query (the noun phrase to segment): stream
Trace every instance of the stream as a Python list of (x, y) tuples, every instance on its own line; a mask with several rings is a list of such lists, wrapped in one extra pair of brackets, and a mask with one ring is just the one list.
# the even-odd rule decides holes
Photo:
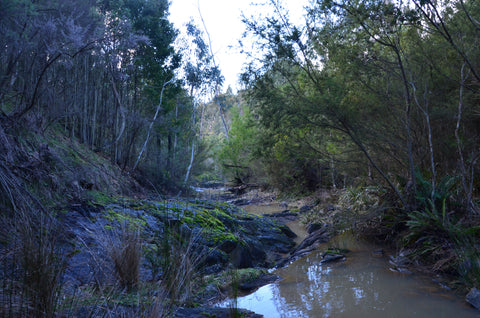
[[(465, 302), (463, 298), (454, 294), (454, 292), (443, 287), (431, 277), (414, 274), (404, 274), (393, 271), (388, 261), (388, 256), (374, 253), (382, 247), (356, 240), (352, 235), (346, 234), (334, 238), (309, 255), (273, 272), (284, 280), (264, 286), (250, 294), (238, 297), (236, 301), (236, 307), (247, 309), (262, 315), (266, 318), (291, 317), (299, 318), (336, 317), (465, 317), (479, 317), (480, 313)], [(341, 262), (321, 264), (323, 251), (332, 246), (350, 250), (345, 261)], [(277, 205), (257, 206), (245, 206), (246, 211), (259, 214), (279, 212), (283, 209)], [(304, 229), (297, 221), (288, 225), (301, 237), (304, 237)], [(234, 302), (233, 298), (216, 305), (222, 307), (231, 307)]]

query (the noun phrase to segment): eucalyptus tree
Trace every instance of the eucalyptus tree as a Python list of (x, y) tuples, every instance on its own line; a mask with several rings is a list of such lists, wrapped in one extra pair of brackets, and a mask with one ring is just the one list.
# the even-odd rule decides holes
[[(108, 18), (107, 23), (111, 34), (120, 35), (113, 40), (124, 42), (123, 49), (114, 53), (118, 60), (111, 65), (117, 73), (126, 91), (124, 98), (132, 105), (128, 111), (131, 120), (141, 125), (147, 136), (152, 116), (156, 121), (157, 117), (149, 114), (158, 112), (160, 96), (166, 82), (170, 81), (174, 76), (173, 72), (179, 65), (180, 56), (174, 50), (172, 45), (176, 35), (176, 31), (168, 20), (168, 1), (112, 1), (104, 0), (101, 7)], [(132, 154), (132, 147), (127, 147), (128, 150), (123, 160), (128, 161)], [(121, 29), (122, 25), (129, 25), (129, 32), (116, 32)], [(137, 132), (130, 137), (137, 140), (141, 135)], [(165, 105), (161, 105), (164, 113), (171, 111)], [(106, 48), (107, 51), (113, 47), (114, 43)], [(146, 147), (142, 146), (139, 152), (143, 152)], [(143, 123), (139, 122), (137, 118), (143, 118)], [(126, 143), (136, 145), (133, 140)], [(176, 90), (176, 85), (172, 85), (172, 89)], [(139, 163), (136, 159), (134, 167)]]
[[(193, 166), (196, 151), (195, 140), (201, 138), (202, 134), (206, 97), (221, 86), (223, 82), (223, 77), (218, 66), (214, 63), (214, 59), (209, 46), (205, 41), (203, 32), (195, 25), (193, 21), (189, 21), (186, 25), (186, 34), (179, 44), (181, 46), (184, 59), (184, 66), (182, 72), (184, 83), (189, 93), (192, 103), (192, 126), (190, 157), (189, 163), (185, 174), (184, 183), (187, 183)], [(197, 127), (197, 113), (199, 104), (201, 104), (201, 109), (199, 112), (199, 127)]]
[(438, 77), (438, 81), (442, 83), (448, 83), (448, 87), (442, 87), (442, 97), (447, 96), (439, 104), (447, 104), (453, 120), (449, 122), (449, 136), (442, 136), (442, 132), (437, 132), (441, 137), (451, 139), (452, 131), (454, 131), (456, 145), (457, 161), (453, 163), (445, 157), (453, 158), (454, 147), (443, 147), (450, 156), (444, 156), (442, 162), (449, 162), (451, 166), (457, 168), (460, 176), (466, 205), (470, 212), (480, 212), (472, 199), (474, 186), (480, 168), (478, 162), (480, 158), (478, 139), (480, 132), (478, 128), (480, 123), (478, 119), (479, 107), (476, 101), (480, 92), (478, 85), (480, 78), (480, 51), (479, 47), (480, 35), (480, 5), (478, 1), (469, 0), (445, 1), (422, 1), (416, 0), (412, 2), (423, 21), (421, 31), (428, 36), (430, 44), (438, 50), (425, 54), (424, 63), (429, 66)]

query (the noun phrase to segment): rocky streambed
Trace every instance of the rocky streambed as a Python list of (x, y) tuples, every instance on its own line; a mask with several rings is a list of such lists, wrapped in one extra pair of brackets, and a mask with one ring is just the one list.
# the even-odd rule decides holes
[[(261, 216), (247, 212), (241, 208), (225, 202), (199, 199), (173, 200), (136, 200), (121, 198), (110, 202), (93, 201), (88, 204), (71, 206), (58, 212), (60, 222), (68, 234), (65, 246), (68, 262), (63, 275), (62, 293), (66, 299), (71, 299), (78, 308), (69, 310), (98, 315), (119, 312), (123, 316), (134, 310), (147, 310), (157, 302), (171, 300), (170, 311), (179, 317), (203, 317), (202, 314), (213, 314), (218, 317), (231, 315), (226, 309), (210, 309), (208, 305), (226, 295), (233, 289), (246, 292), (278, 280), (278, 276), (270, 274), (267, 269), (284, 265), (308, 252), (311, 244), (326, 240), (328, 233), (326, 226), (312, 232), (316, 237), (310, 243), (301, 245), (295, 249), (295, 235), (285, 223), (296, 217), (295, 213)], [(185, 271), (191, 271), (190, 276), (169, 278), (169, 264), (183, 261), (189, 264), (178, 263), (178, 267), (186, 266)], [(186, 281), (175, 291), (167, 291), (161, 296), (159, 289), (165, 289), (169, 279)], [(121, 260), (138, 257), (138, 268), (133, 270), (129, 279), (124, 272), (130, 270)], [(246, 316), (256, 317), (253, 313), (243, 312)], [(97, 300), (102, 298), (101, 307)]]

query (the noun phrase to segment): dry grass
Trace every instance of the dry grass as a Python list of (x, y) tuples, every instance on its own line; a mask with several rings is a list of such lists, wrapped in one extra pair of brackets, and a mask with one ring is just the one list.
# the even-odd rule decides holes
[(140, 236), (140, 229), (136, 226), (131, 226), (127, 223), (124, 223), (117, 232), (117, 230), (111, 230), (111, 233), (106, 234), (106, 242), (105, 247), (113, 262), (116, 276), (121, 287), (129, 292), (135, 290), (139, 282), (139, 276), (141, 264), (141, 254), (142, 244)]
[(62, 280), (67, 264), (67, 252), (62, 246), (63, 233), (55, 219), (43, 213), (37, 211), (28, 213), (17, 212), (17, 217), (4, 222), (2, 228), (4, 241), (2, 263), (2, 279), (0, 316), (5, 317), (25, 316), (44, 317), (52, 317), (55, 313), (60, 300), (60, 293), (62, 285)]
[(158, 294), (147, 316), (149, 318), (163, 318), (170, 317), (172, 313), (173, 307), (173, 305), (171, 301), (169, 301), (168, 294), (166, 290), (160, 285), (159, 284), (159, 289)]

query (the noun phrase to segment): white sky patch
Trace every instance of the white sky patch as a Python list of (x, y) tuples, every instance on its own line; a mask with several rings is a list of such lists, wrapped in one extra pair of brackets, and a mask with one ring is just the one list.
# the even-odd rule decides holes
[[(262, 11), (267, 10), (268, 6), (260, 6), (265, 0), (171, 0), (170, 9), (170, 16), (169, 20), (173, 22), (176, 28), (184, 33), (184, 26), (192, 17), (200, 29), (205, 32), (199, 16), (198, 4), (206, 26), (207, 30), (210, 35), (213, 51), (217, 65), (221, 68), (222, 73), (225, 78), (224, 92), (230, 85), (234, 91), (240, 88), (239, 77), (244, 65), (247, 61), (246, 56), (240, 53), (239, 42), (245, 29), (245, 26), (242, 21), (242, 13), (248, 17), (252, 16), (267, 15)], [(291, 20), (296, 23), (301, 23), (303, 20), (303, 9), (309, 0), (282, 0), (282, 5), (289, 11)]]

